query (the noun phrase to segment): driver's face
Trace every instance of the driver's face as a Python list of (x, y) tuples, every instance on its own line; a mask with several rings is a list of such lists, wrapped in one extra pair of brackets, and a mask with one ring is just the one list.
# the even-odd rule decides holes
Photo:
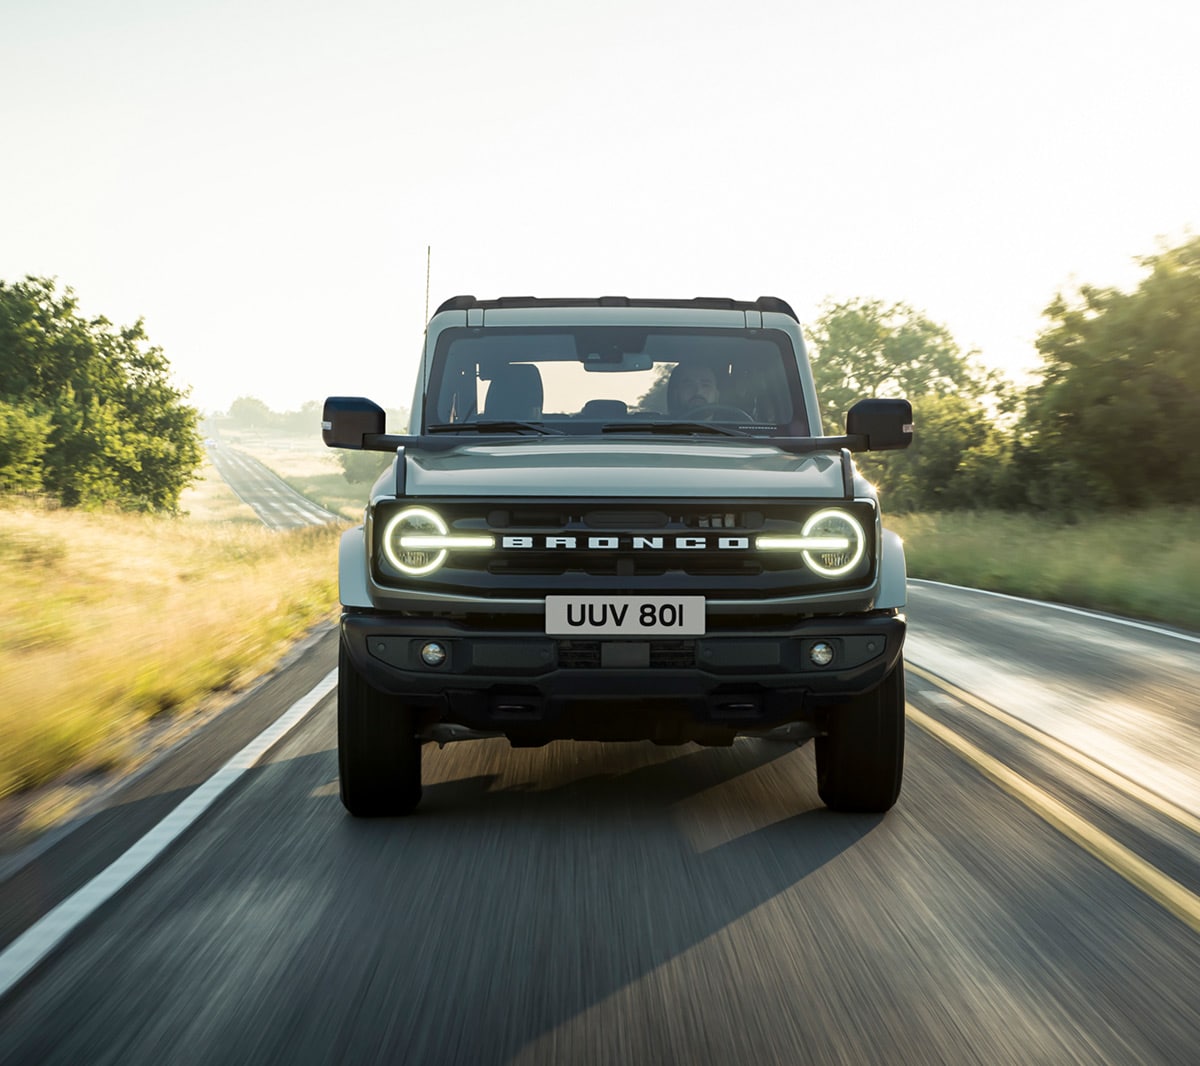
[(682, 367), (676, 372), (679, 377), (678, 393), (681, 409), (685, 412), (703, 406), (717, 403), (719, 396), (715, 374), (711, 369), (704, 367)]

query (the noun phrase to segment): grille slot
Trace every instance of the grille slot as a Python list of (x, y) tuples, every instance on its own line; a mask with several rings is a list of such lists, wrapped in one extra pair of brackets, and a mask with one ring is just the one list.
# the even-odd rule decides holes
[(519, 558), (489, 561), (488, 572), (500, 576), (507, 575), (560, 577), (575, 573), (599, 577), (659, 577), (672, 571), (710, 577), (750, 577), (762, 574), (765, 567), (760, 559), (724, 559), (718, 556), (693, 554), (689, 556), (665, 556), (661, 554), (625, 555), (579, 552), (575, 558), (563, 553), (548, 553), (531, 551)]
[[(696, 646), (694, 641), (650, 641), (649, 646), (649, 668), (678, 669), (695, 667), (696, 659)], [(558, 664), (561, 669), (599, 669), (601, 665), (601, 641), (562, 640), (558, 643)]]

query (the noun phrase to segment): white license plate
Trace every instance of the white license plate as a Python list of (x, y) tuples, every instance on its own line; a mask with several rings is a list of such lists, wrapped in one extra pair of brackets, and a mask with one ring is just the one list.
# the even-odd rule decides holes
[(546, 596), (546, 632), (548, 636), (687, 637), (705, 635), (705, 598), (701, 596), (552, 596)]

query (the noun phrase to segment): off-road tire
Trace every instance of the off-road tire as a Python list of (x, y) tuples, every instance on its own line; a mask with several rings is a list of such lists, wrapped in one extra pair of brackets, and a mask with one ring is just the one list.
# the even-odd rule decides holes
[(829, 711), (827, 732), (815, 739), (818, 794), (829, 809), (850, 812), (885, 812), (894, 805), (900, 793), (904, 763), (905, 695), (903, 661), (901, 659), (876, 689)]
[(406, 815), (416, 808), (421, 798), (421, 744), (415, 735), (412, 715), (397, 699), (373, 689), (355, 669), (343, 639), (339, 646), (338, 715), (338, 753), (341, 799), (346, 810), (356, 817), (380, 817)]

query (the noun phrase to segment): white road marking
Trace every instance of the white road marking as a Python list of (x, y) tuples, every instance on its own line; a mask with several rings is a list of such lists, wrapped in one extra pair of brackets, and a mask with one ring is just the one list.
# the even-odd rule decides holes
[(209, 779), (197, 788), (160, 822), (106, 868), (38, 921), (0, 953), (0, 999), (4, 996), (84, 921), (134, 879), (204, 814), (210, 806), (277, 743), (293, 729), (337, 686), (337, 669), (327, 675), (312, 689), (293, 703), (276, 721), (249, 743)]
[(1002, 593), (922, 579), (909, 578), (907, 583), (919, 586), (941, 587), (1033, 605), (1093, 619), (1134, 628), (1200, 645), (1200, 636), (1190, 634), (1122, 617), (1045, 601), (1038, 600)]

